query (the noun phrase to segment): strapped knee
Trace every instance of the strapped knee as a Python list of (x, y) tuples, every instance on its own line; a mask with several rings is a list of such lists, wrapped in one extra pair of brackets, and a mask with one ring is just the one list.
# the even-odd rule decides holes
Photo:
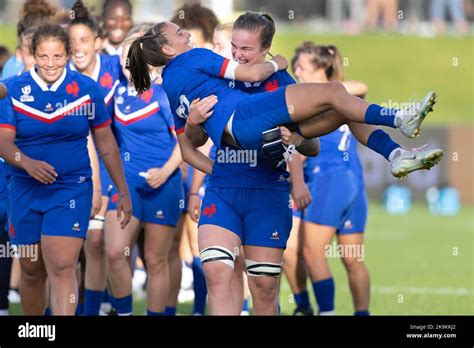
[(88, 230), (100, 230), (104, 229), (105, 217), (100, 215), (96, 215), (91, 219), (90, 219), (88, 227)]
[(210, 262), (217, 261), (222, 262), (233, 269), (234, 268), (235, 258), (234, 254), (226, 248), (219, 246), (211, 246), (204, 249), (200, 253), (200, 257), (202, 264)]
[(247, 274), (249, 276), (264, 276), (277, 277), (280, 275), (282, 267), (282, 263), (262, 262), (258, 262), (246, 259), (245, 264), (246, 262)]

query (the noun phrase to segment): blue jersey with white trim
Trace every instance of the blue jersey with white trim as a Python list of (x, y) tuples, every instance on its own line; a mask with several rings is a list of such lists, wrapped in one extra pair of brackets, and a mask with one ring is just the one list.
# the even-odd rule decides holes
[[(59, 79), (53, 84), (49, 86), (40, 78), (33, 66), (31, 70), (5, 81), (8, 89), (8, 96), (0, 101), (0, 127), (9, 128), (16, 131), (15, 145), (25, 154), (33, 159), (45, 161), (55, 168), (58, 174), (57, 183), (76, 182), (82, 182), (91, 176), (91, 168), (87, 148), (87, 138), (90, 128), (98, 128), (110, 125), (111, 120), (96, 83), (91, 79), (76, 72), (65, 69)], [(40, 184), (23, 170), (11, 165), (11, 173), (12, 177)]]
[(320, 154), (316, 157), (309, 157), (305, 162), (304, 172), (306, 181), (311, 182), (315, 174), (322, 172), (327, 172), (342, 169), (352, 170), (356, 175), (363, 186), (363, 172), (357, 151), (357, 140), (355, 139), (347, 125), (342, 125), (336, 130), (319, 138), (320, 140)]
[[(215, 155), (212, 175), (209, 178), (207, 187), (230, 188), (248, 188), (272, 190), (289, 190), (289, 184), (287, 180), (288, 176), (288, 172), (281, 166), (277, 169), (270, 164), (259, 160), (254, 163), (255, 165), (247, 163), (230, 163), (225, 160), (225, 154), (236, 150), (224, 145)], [(262, 82), (253, 83), (230, 80), (227, 86), (252, 94), (266, 92), (270, 92), (280, 87), (296, 83), (295, 81), (287, 71), (278, 71), (271, 76), (266, 80)], [(222, 160), (219, 160), (219, 156), (222, 156)]]
[(145, 172), (151, 168), (161, 168), (169, 159), (177, 143), (174, 133), (174, 124), (168, 100), (161, 85), (153, 84), (150, 90), (138, 95), (135, 89), (124, 80), (119, 85), (115, 92), (114, 102), (115, 106), (114, 127), (122, 155), (122, 159), (127, 180), (135, 180), (139, 178), (139, 172)]
[[(96, 54), (96, 65), (91, 77), (98, 85), (100, 91), (111, 117), (113, 116), (114, 110), (113, 101), (114, 93), (121, 80), (122, 74), (120, 63), (120, 58), (117, 56), (112, 56), (104, 54)], [(76, 69), (72, 61), (68, 65), (69, 70), (76, 70)]]
[(168, 97), (174, 117), (177, 135), (184, 133), (184, 128), (189, 112), (189, 105), (196, 98), (203, 98), (213, 94), (217, 96), (219, 101), (214, 108), (214, 113), (203, 125), (206, 131), (216, 146), (220, 149), (222, 135), (227, 123), (239, 102), (246, 98), (248, 94), (228, 86), (229, 81), (224, 78), (233, 78), (234, 71), (237, 63), (221, 56), (207, 49), (195, 48), (178, 56), (168, 63), (163, 71), (163, 87)]

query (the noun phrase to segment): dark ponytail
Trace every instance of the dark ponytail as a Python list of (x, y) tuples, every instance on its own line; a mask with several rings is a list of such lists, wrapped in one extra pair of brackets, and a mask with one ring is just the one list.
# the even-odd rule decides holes
[(149, 66), (158, 67), (165, 66), (169, 59), (162, 51), (163, 45), (169, 43), (163, 33), (163, 30), (166, 24), (164, 21), (148, 29), (142, 37), (133, 41), (130, 47), (127, 57), (126, 67), (130, 72), (130, 81), (134, 86), (138, 93), (140, 94), (149, 89), (151, 85)]
[(246, 12), (246, 13), (238, 17), (234, 24), (234, 29), (241, 29), (249, 31), (255, 31), (260, 30), (260, 43), (262, 48), (268, 48), (271, 46), (272, 42), (275, 32), (275, 23), (273, 19), (269, 14), (265, 13)]

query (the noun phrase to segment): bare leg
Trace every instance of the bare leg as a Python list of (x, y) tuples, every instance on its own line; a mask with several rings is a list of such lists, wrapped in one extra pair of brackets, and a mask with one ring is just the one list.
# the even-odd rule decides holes
[[(19, 257), (21, 274), (20, 279), (20, 290), (22, 310), (25, 315), (43, 315), (46, 305), (46, 284), (47, 274), (42, 255), (41, 247), (39, 243), (31, 245), (19, 247), (22, 248), (30, 248), (36, 252), (36, 257)], [(20, 255), (28, 255), (27, 253), (23, 253)]]
[[(353, 255), (349, 256), (344, 256), (342, 260), (348, 275), (350, 288), (352, 295), (355, 311), (367, 311), (369, 307), (370, 295), (370, 279), (368, 271), (364, 263), (362, 255)], [(340, 235), (337, 237), (340, 245), (350, 246), (356, 250), (361, 250), (360, 246), (363, 245), (363, 233), (350, 233), (352, 234)]]
[[(331, 82), (327, 83), (306, 83), (288, 86), (286, 89), (286, 98), (287, 106), (293, 122), (298, 123), (302, 123), (314, 117), (319, 117), (320, 114), (331, 109), (337, 111), (344, 119), (344, 123), (351, 121), (364, 123), (366, 110), (370, 104), (363, 99), (350, 95), (341, 83), (337, 82)], [(314, 137), (322, 134), (303, 134), (307, 137)]]
[[(233, 268), (222, 262), (218, 261), (212, 261), (203, 263), (208, 291), (208, 307), (210, 315), (235, 315), (235, 307), (233, 299), (231, 286), (232, 276), (234, 272)], [(237, 235), (230, 231), (221, 227), (214, 225), (205, 224), (200, 226), (198, 235), (199, 245), (199, 251), (212, 246), (220, 246), (225, 248), (232, 252), (240, 247), (241, 243), (240, 239)]]
[[(280, 276), (276, 277), (268, 276), (251, 276), (250, 273), (248, 279), (250, 292), (252, 296), (253, 308), (254, 315), (278, 315), (278, 309), (279, 281)], [(244, 246), (244, 250), (246, 259), (256, 262), (268, 262), (277, 264), (281, 264), (283, 255), (283, 249), (252, 246)]]
[(53, 315), (74, 315), (78, 304), (78, 288), (76, 276), (76, 268), (81, 248), (83, 244), (83, 240), (79, 238), (52, 236), (41, 236), (41, 242), (44, 261), (51, 287), (51, 307)]
[(155, 312), (164, 312), (168, 298), (170, 286), (170, 280), (169, 269), (167, 261), (174, 235), (176, 231), (175, 227), (149, 223), (145, 223), (145, 256), (148, 276), (147, 281), (147, 302), (149, 310)]

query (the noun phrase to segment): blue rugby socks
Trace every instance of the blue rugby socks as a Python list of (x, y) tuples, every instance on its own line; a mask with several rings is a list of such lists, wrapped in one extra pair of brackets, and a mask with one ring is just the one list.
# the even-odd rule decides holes
[(194, 304), (193, 314), (200, 314), (204, 315), (205, 311), (206, 302), (207, 294), (207, 287), (203, 269), (201, 261), (199, 257), (193, 257), (192, 267), (194, 282), (194, 291), (195, 295)]
[(380, 125), (387, 126), (393, 128), (398, 128), (401, 124), (398, 117), (396, 117), (398, 113), (398, 109), (389, 108), (385, 108), (380, 106), (376, 104), (371, 104), (367, 109), (365, 115), (365, 124)]
[(334, 281), (332, 277), (319, 281), (313, 282), (313, 287), (316, 299), (319, 309), (319, 315), (334, 315), (334, 308), (335, 286)]
[(100, 311), (101, 304), (104, 297), (104, 291), (91, 290), (86, 288), (84, 294), (84, 307), (82, 315), (87, 316), (98, 316)]
[(389, 161), (393, 160), (390, 156), (394, 150), (400, 148), (400, 145), (394, 142), (387, 133), (380, 129), (377, 129), (371, 133), (368, 139), (367, 143), (367, 147), (380, 154), (385, 157)]

